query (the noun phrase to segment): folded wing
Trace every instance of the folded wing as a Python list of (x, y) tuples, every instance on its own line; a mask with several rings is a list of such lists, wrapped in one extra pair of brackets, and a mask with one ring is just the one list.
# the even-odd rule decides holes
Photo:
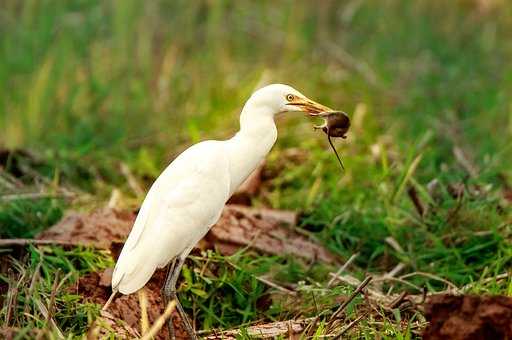
[(195, 145), (186, 150), (171, 163), (153, 184), (145, 199), (129, 236), (124, 246), (113, 273), (112, 288), (126, 294), (132, 293), (144, 286), (157, 268), (164, 266), (186, 249), (196, 244), (219, 218), (229, 194), (229, 162), (222, 141), (207, 141)]

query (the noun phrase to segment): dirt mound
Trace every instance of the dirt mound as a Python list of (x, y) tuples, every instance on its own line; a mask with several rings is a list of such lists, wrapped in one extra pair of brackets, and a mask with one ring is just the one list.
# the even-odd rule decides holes
[[(251, 208), (238, 205), (227, 205), (224, 209), (220, 219), (212, 228), (205, 239), (204, 246), (210, 248), (217, 247), (222, 254), (229, 255), (248, 245), (252, 248), (264, 253), (273, 254), (290, 254), (309, 260), (318, 260), (330, 263), (336, 263), (338, 258), (315, 241), (302, 234), (295, 227), (297, 223), (297, 213), (290, 211)], [(64, 217), (59, 223), (38, 235), (38, 239), (43, 240), (65, 242), (71, 244), (91, 245), (98, 248), (109, 249), (118, 248), (128, 235), (131, 229), (136, 216), (134, 212), (104, 208), (89, 213), (73, 212)]]
[(429, 322), (429, 326), (425, 330), (423, 337), (428, 340), (446, 339), (461, 340), (476, 340), (480, 339), (484, 340), (512, 339), (512, 298), (501, 296), (471, 296), (433, 295), (427, 301), (425, 315)]
[(60, 222), (37, 236), (37, 239), (62, 241), (76, 244), (91, 245), (100, 248), (108, 249), (114, 241), (120, 242), (125, 240), (131, 229), (136, 215), (130, 211), (104, 208), (88, 213), (73, 212), (66, 215)]
[[(111, 293), (110, 285), (111, 275), (111, 270), (107, 269), (106, 271), (100, 274), (94, 272), (80, 278), (78, 284), (78, 292), (85, 300), (103, 305), (107, 300)], [(130, 328), (137, 330), (140, 334), (140, 326), (141, 314), (139, 302), (139, 298), (137, 294), (126, 295), (118, 295), (111, 304), (108, 309), (108, 313), (115, 319), (123, 320), (128, 326), (128, 335)], [(165, 270), (159, 270), (154, 274), (152, 278), (145, 287), (148, 305), (148, 315), (149, 323), (153, 324), (158, 317), (163, 313), (164, 309), (160, 289), (165, 279)], [(181, 321), (176, 311), (174, 311), (173, 316), (177, 339), (187, 339), (186, 333), (182, 327)], [(165, 325), (157, 335), (155, 339), (167, 339), (168, 330)]]
[(237, 205), (227, 205), (224, 210), (218, 222), (208, 233), (206, 240), (217, 247), (222, 254), (230, 255), (240, 248), (248, 245), (252, 248), (267, 254), (289, 254), (310, 260), (318, 260), (329, 263), (336, 263), (337, 257), (314, 241), (300, 233), (295, 227), (297, 223), (297, 213), (290, 211), (250, 208)]

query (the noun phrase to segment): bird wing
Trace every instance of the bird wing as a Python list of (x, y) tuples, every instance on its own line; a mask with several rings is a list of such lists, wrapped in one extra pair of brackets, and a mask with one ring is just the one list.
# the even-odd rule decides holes
[(144, 201), (136, 220), (115, 267), (112, 280), (112, 287), (126, 294), (133, 292), (145, 285), (157, 267), (163, 267), (173, 258), (196, 243), (219, 218), (223, 207), (228, 198), (230, 182), (229, 171), (229, 161), (222, 141), (207, 141), (195, 145), (186, 150), (171, 163), (153, 184)]

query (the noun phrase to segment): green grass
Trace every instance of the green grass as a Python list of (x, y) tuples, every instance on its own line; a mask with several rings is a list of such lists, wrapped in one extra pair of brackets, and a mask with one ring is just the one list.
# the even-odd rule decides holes
[[(72, 287), (79, 277), (93, 271), (101, 270), (113, 265), (112, 258), (105, 252), (100, 252), (80, 247), (70, 250), (64, 250), (59, 247), (37, 247), (29, 246), (27, 252), (21, 261), (4, 253), (5, 263), (10, 265), (11, 269), (5, 274), (0, 274), (0, 288), (4, 297), (4, 305), (2, 311), (4, 325), (13, 326), (19, 328), (20, 334), (26, 334), (22, 338), (32, 338), (31, 331), (37, 330), (49, 336), (58, 334), (46, 317), (49, 313), (59, 327), (68, 337), (84, 334), (91, 323), (99, 314), (99, 306), (91, 303), (83, 303), (82, 298)], [(8, 321), (6, 315), (11, 315)], [(11, 308), (11, 313), (7, 312)]]
[(59, 221), (62, 216), (63, 204), (59, 200), (53, 199), (46, 199), (34, 200), (20, 199), (9, 202), (2, 203), (0, 206), (0, 237), (5, 238), (11, 238), (15, 237), (28, 238), (33, 237), (38, 233)]
[[(255, 204), (302, 211), (301, 227), (343, 258), (359, 253), (351, 272), (356, 275), (387, 272), (399, 263), (406, 265), (402, 273), (427, 272), (477, 294), (512, 294), (512, 279), (492, 280), (512, 265), (512, 204), (504, 199), (503, 190), (512, 182), (511, 109), (512, 6), (502, 1), (486, 12), (476, 1), (405, 0), (332, 2), (218, 2), (156, 1), (149, 4), (132, 1), (7, 1), (0, 4), (0, 147), (33, 149), (43, 161), (34, 168), (47, 181), (41, 184), (37, 177), (22, 178), (24, 192), (65, 187), (88, 196), (86, 206), (103, 205), (115, 187), (122, 191), (125, 205), (136, 206), (142, 198), (133, 193), (119, 169), (121, 163), (126, 164), (145, 189), (169, 161), (189, 144), (206, 138), (227, 138), (237, 130), (239, 109), (258, 83), (287, 82), (315, 100), (350, 113), (353, 125), (348, 141), (337, 143), (347, 170), (342, 174), (324, 139), (299, 115), (279, 118), (279, 141), (269, 156), (268, 168), (277, 175)], [(193, 258), (186, 266), (179, 294), (185, 306), (195, 317), (200, 328), (229, 328), (259, 320), (277, 320), (312, 315), (312, 294), (319, 294), (316, 303), (352, 290), (342, 284), (331, 291), (324, 289), (330, 267), (320, 264), (314, 266), (284, 257), (267, 257), (250, 252), (227, 258), (214, 253), (205, 254), (213, 268), (201, 273), (205, 258)], [(58, 198), (0, 201), (0, 237), (30, 237), (57, 221), (67, 209), (84, 209), (83, 201), (68, 203)], [(74, 273), (64, 285), (70, 285), (77, 275), (108, 265), (105, 255), (87, 249), (62, 253), (51, 247), (49, 265)], [(98, 306), (82, 305), (63, 293), (55, 315), (66, 334), (79, 335), (85, 331)], [(414, 318), (401, 323), (396, 318), (363, 321), (349, 336), (411, 339)], [(302, 287), (294, 304), (256, 279), (263, 274), (280, 284)], [(416, 274), (407, 281), (432, 292), (446, 289), (444, 282)], [(34, 272), (39, 249), (29, 248), (29, 258), (17, 260), (19, 271)], [(40, 316), (33, 319), (17, 314), (16, 326), (28, 329), (45, 325)], [(422, 218), (407, 193), (413, 187), (427, 212)], [(475, 171), (469, 171), (454, 155), (454, 148), (461, 148)], [(42, 281), (36, 288), (41, 296), (48, 295), (52, 285)], [(402, 247), (396, 250), (385, 239), (391, 237)], [(0, 193), (17, 193), (5, 186), (0, 182)], [(81, 309), (78, 317), (70, 318), (73, 308)], [(334, 309), (336, 303), (325, 303), (324, 309)], [(462, 188), (462, 195), (454, 195), (454, 187)], [(53, 274), (49, 270), (42, 275), (48, 281)], [(9, 285), (13, 281), (4, 275), (2, 281)], [(23, 292), (17, 302), (25, 303)], [(394, 291), (406, 288), (395, 284)]]

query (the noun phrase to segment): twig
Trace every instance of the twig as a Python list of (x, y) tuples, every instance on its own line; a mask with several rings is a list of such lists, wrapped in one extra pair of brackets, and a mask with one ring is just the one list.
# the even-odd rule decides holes
[(114, 188), (111, 193), (111, 195), (107, 204), (107, 207), (110, 209), (115, 209), (117, 206), (118, 208), (119, 203), (121, 200), (121, 196), (122, 196), (121, 192), (118, 188)]
[(401, 283), (417, 290), (421, 292), (422, 290), (420, 287), (412, 283), (407, 281), (400, 278), (396, 278), (391, 276), (384, 276), (382, 277), (376, 278), (374, 281), (374, 283), (389, 281), (393, 281), (396, 282)]
[(256, 276), (256, 279), (261, 282), (271, 287), (290, 295), (292, 295), (294, 296), (298, 294), (296, 292), (281, 286), (277, 284), (262, 277)]
[(357, 287), (361, 282), (360, 280), (352, 276), (347, 274), (347, 275), (340, 276), (342, 275), (337, 276), (335, 273), (330, 273), (328, 274), (336, 279), (336, 280), (341, 281), (347, 284), (352, 286)]
[(368, 315), (368, 312), (366, 312), (362, 314), (361, 315), (351, 322), (337, 334), (335, 335), (334, 339), (341, 339), (342, 335), (352, 328), (361, 320)]
[(436, 275), (430, 273), (417, 271), (415, 272), (409, 273), (401, 276), (399, 279), (403, 280), (406, 278), (414, 276), (421, 276), (425, 277), (442, 282), (449, 286), (450, 287), (456, 292), (460, 292), (459, 288), (454, 284), (451, 282)]
[[(303, 331), (306, 325), (315, 318), (311, 318), (295, 320), (280, 321), (264, 324), (252, 326), (245, 328), (246, 331), (249, 336), (268, 338), (274, 338), (287, 333), (290, 335), (297, 334)], [(236, 336), (240, 334), (240, 329), (233, 329), (220, 332), (215, 331), (209, 331), (210, 335), (205, 336), (205, 339), (211, 340), (218, 339), (235, 339)], [(198, 332), (199, 335), (204, 332)]]
[(359, 254), (360, 253), (354, 253), (356, 254), (352, 254), (351, 256), (335, 274), (329, 281), (327, 285), (327, 288), (333, 287), (332, 286), (336, 280), (337, 275), (338, 276), (347, 269), (349, 265), (356, 259)]
[(175, 309), (176, 303), (173, 299), (167, 305), (163, 314), (158, 317), (158, 318), (151, 327), (147, 333), (140, 338), (140, 340), (149, 340), (153, 338), (159, 331), (162, 327), (166, 321), (171, 315), (174, 309)]
[(408, 293), (405, 291), (404, 291), (396, 298), (387, 306), (388, 308), (393, 309), (395, 308), (404, 300)]
[(71, 246), (75, 246), (79, 245), (78, 243), (74, 242), (58, 240), (49, 240), (29, 239), (0, 239), (0, 247), (19, 246), (24, 246), (32, 244), (33, 245), (54, 245)]
[(502, 280), (508, 278), (510, 275), (510, 273), (503, 273), (494, 277), (490, 277), (485, 279), (481, 281), (473, 282), (465, 285), (459, 290), (464, 291), (465, 291), (471, 288), (478, 283), (479, 284), (485, 284), (490, 282)]
[(405, 268), (406, 265), (402, 262), (400, 262), (390, 271), (386, 274), (383, 276), (387, 278), (394, 277)]
[[(393, 298), (392, 296), (384, 294), (378, 287), (372, 287), (368, 286), (365, 291), (368, 295), (369, 298), (378, 304), (386, 304), (390, 302)], [(342, 276), (337, 276), (336, 279), (345, 283), (352, 286), (356, 287), (360, 285), (361, 281), (350, 275), (344, 275)], [(334, 276), (334, 273), (330, 273), (329, 275)]]
[(140, 197), (144, 195), (144, 191), (141, 187), (138, 182), (133, 175), (130, 169), (125, 163), (121, 163), (120, 166), (121, 173), (124, 175), (127, 181), (129, 186), (136, 195), (138, 197)]
[(147, 306), (148, 302), (144, 287), (138, 291), (139, 302), (141, 313), (141, 334), (143, 335), (147, 333), (149, 328), (149, 323), (147, 310)]
[(385, 239), (386, 243), (387, 243), (395, 250), (400, 253), (404, 253), (404, 251), (403, 249), (397, 241), (392, 237), (386, 237)]
[(413, 202), (414, 206), (420, 217), (424, 217), (425, 209), (421, 200), (415, 187), (411, 185), (408, 189), (407, 193), (412, 202)]
[(340, 307), (333, 313), (330, 319), (331, 320), (335, 319), (347, 306), (367, 285), (371, 282), (372, 278), (371, 276), (367, 276), (354, 291), (349, 297), (348, 299), (344, 301)]
[[(380, 277), (375, 280), (374, 279), (374, 284), (383, 282), (388, 281), (397, 281), (394, 277), (405, 268), (406, 265), (402, 262), (400, 262), (391, 270), (388, 273), (384, 274)], [(386, 295), (390, 295), (395, 286), (391, 285), (389, 289), (386, 294)], [(382, 288), (379, 284), (379, 290), (382, 290)], [(407, 282), (402, 282), (407, 285), (409, 283)]]

